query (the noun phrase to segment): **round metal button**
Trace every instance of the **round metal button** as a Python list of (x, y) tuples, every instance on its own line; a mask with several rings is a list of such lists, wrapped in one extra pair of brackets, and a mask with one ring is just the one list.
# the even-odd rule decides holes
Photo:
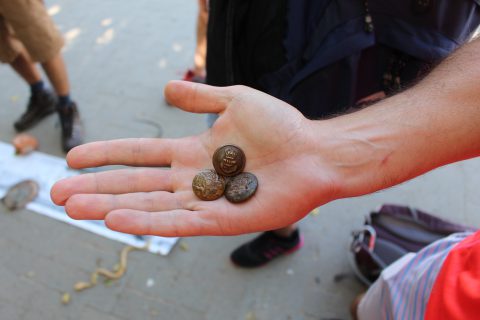
[(192, 183), (192, 187), (193, 191), (198, 198), (209, 201), (219, 199), (223, 194), (225, 189), (226, 183), (225, 178), (219, 175), (213, 170), (203, 170), (195, 176)]
[(245, 201), (252, 197), (256, 191), (258, 186), (258, 181), (255, 175), (245, 172), (234, 177), (229, 179), (226, 185), (225, 190), (225, 196), (229, 202), (237, 203)]
[(221, 147), (216, 150), (213, 156), (213, 165), (217, 173), (223, 176), (227, 176), (229, 177), (234, 176), (242, 172), (245, 166), (246, 160), (245, 155), (241, 149), (235, 146), (231, 145), (226, 145)]

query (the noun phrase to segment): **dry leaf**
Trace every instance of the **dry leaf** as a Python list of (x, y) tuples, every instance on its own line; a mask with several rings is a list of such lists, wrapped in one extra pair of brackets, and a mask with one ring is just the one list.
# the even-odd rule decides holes
[(74, 286), (74, 290), (77, 291), (81, 291), (85, 289), (89, 288), (93, 285), (92, 284), (85, 282), (77, 282)]
[(67, 305), (71, 300), (71, 297), (69, 293), (65, 292), (66, 293), (63, 293), (61, 298), (61, 302), (63, 305)]
[(182, 241), (179, 245), (181, 250), (186, 251), (190, 250), (189, 249), (189, 248), (188, 244)]
[(245, 320), (256, 320), (256, 316), (255, 316), (254, 312), (250, 311), (250, 313), (249, 311), (245, 317)]

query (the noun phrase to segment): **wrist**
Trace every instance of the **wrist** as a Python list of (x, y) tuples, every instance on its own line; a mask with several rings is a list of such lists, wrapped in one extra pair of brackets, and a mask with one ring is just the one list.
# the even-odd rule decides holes
[(330, 201), (335, 199), (358, 196), (373, 192), (387, 187), (397, 183), (390, 178), (399, 176), (392, 165), (392, 157), (395, 152), (396, 135), (395, 130), (376, 121), (370, 121), (371, 117), (357, 117), (355, 113), (328, 120), (311, 121), (312, 130), (315, 140), (311, 144), (318, 173), (328, 173), (328, 179), (332, 189)]

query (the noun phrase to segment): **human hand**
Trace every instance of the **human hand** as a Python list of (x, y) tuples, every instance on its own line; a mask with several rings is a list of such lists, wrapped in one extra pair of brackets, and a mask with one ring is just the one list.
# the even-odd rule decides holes
[[(312, 122), (303, 117), (296, 109), (281, 101), (258, 91), (242, 86), (220, 88), (186, 82), (174, 81), (168, 84), (165, 90), (166, 97), (170, 103), (190, 112), (203, 113), (220, 113), (219, 117), (212, 128), (200, 135), (177, 139), (127, 139), (89, 143), (75, 148), (67, 154), (68, 165), (76, 169), (109, 165), (124, 165), (149, 168), (124, 169), (95, 173), (90, 173), (61, 180), (54, 185), (51, 191), (52, 200), (58, 205), (64, 205), (69, 216), (75, 219), (105, 219), (106, 225), (113, 230), (134, 234), (166, 236), (230, 235), (275, 229), (296, 222), (318, 205), (332, 200), (334, 185), (328, 170), (320, 170), (316, 158), (314, 145), (318, 138), (312, 134)], [(217, 148), (229, 144), (238, 145), (244, 152), (247, 160), (245, 170), (258, 176), (259, 185), (256, 194), (245, 203), (231, 204), (223, 197), (214, 201), (202, 201), (195, 196), (192, 190), (192, 179), (201, 169), (212, 168), (212, 155)]]

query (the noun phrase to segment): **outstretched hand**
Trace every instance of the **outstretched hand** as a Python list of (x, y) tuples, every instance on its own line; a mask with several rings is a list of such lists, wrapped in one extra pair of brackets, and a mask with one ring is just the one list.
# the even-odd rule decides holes
[[(220, 116), (212, 128), (197, 136), (175, 139), (127, 139), (89, 143), (75, 148), (67, 155), (68, 164), (76, 169), (109, 165), (124, 165), (149, 168), (133, 168), (85, 174), (61, 180), (54, 185), (50, 195), (56, 204), (64, 205), (69, 216), (75, 219), (104, 219), (108, 227), (117, 231), (134, 234), (166, 236), (219, 235), (232, 235), (280, 228), (299, 220), (317, 205), (332, 200), (333, 184), (327, 170), (320, 170), (315, 158), (314, 139), (311, 122), (302, 116), (296, 109), (281, 101), (255, 90), (240, 86), (221, 88), (173, 80), (165, 89), (166, 100), (186, 111), (200, 113), (218, 113)], [(257, 175), (259, 186), (256, 193), (249, 201), (239, 204), (230, 203), (223, 197), (214, 201), (202, 201), (195, 196), (192, 190), (192, 179), (201, 169), (212, 168), (212, 155), (217, 148), (229, 144), (238, 145), (244, 152), (247, 158), (245, 171)]]

